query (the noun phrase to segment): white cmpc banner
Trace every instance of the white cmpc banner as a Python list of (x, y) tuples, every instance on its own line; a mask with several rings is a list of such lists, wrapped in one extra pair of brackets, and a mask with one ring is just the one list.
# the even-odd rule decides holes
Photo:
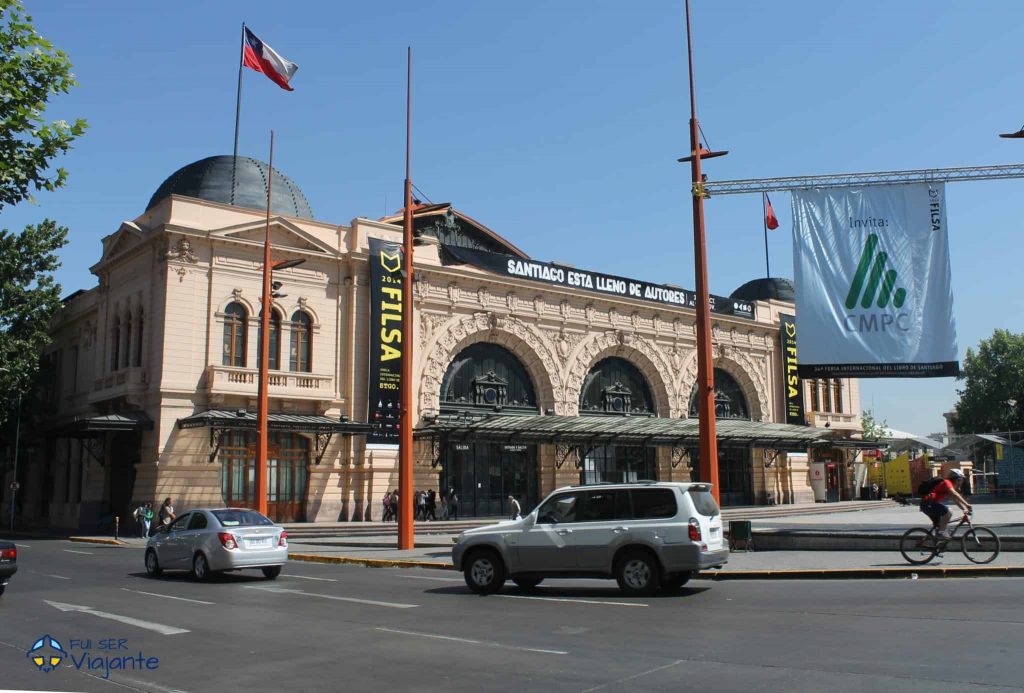
[(944, 192), (943, 183), (804, 190), (793, 192), (794, 262), (797, 304), (797, 331), (800, 336), (799, 375), (804, 378), (829, 377), (939, 377), (959, 374), (956, 334), (953, 316)]

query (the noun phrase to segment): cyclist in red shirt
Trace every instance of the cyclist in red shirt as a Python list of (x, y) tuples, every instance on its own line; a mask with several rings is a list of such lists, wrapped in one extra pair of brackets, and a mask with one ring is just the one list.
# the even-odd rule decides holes
[(943, 501), (950, 496), (965, 513), (971, 512), (971, 506), (958, 491), (964, 480), (964, 475), (957, 469), (950, 469), (946, 478), (934, 487), (931, 492), (922, 499), (920, 510), (930, 518), (937, 531), (936, 537), (945, 534), (946, 539), (951, 535), (947, 527), (951, 519), (951, 513), (948, 507)]

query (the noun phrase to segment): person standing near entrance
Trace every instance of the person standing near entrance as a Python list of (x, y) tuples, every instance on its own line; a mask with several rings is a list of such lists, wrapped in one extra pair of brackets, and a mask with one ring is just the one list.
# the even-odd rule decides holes
[(166, 497), (158, 512), (158, 522), (161, 526), (170, 524), (177, 518), (173, 507), (171, 497)]
[(454, 487), (449, 492), (448, 503), (449, 519), (454, 520), (458, 520), (458, 507), (459, 499)]
[(425, 518), (433, 521), (437, 521), (436, 510), (437, 495), (431, 487), (426, 494), (426, 514)]
[(385, 493), (382, 499), (382, 507), (383, 509), (381, 521), (386, 522), (391, 519), (391, 496), (389, 491), (385, 491)]
[(142, 538), (149, 538), (151, 528), (151, 524), (154, 517), (154, 513), (151, 502), (147, 501), (140, 509), (140, 519), (142, 526)]
[(512, 495), (508, 495), (509, 505), (509, 514), (511, 520), (517, 520), (521, 519), (521, 507), (519, 501)]

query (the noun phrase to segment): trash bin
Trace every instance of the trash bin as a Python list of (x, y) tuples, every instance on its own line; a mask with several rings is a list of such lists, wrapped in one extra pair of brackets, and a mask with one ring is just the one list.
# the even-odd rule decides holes
[(730, 550), (735, 551), (753, 551), (752, 523), (748, 520), (732, 520), (729, 522)]

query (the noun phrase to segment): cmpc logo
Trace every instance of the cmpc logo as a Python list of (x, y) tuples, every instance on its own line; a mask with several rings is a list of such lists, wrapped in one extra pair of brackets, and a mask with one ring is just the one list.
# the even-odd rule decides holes
[(854, 309), (860, 299), (860, 308), (869, 309), (877, 297), (877, 307), (885, 308), (891, 303), (897, 310), (905, 304), (907, 289), (894, 287), (899, 274), (894, 270), (885, 270), (889, 254), (878, 250), (879, 240), (877, 234), (869, 234), (861, 258), (846, 298), (845, 305), (847, 309)]
[(44, 635), (37, 640), (26, 654), (39, 671), (48, 673), (57, 669), (66, 657), (67, 653), (58, 641), (49, 635)]

